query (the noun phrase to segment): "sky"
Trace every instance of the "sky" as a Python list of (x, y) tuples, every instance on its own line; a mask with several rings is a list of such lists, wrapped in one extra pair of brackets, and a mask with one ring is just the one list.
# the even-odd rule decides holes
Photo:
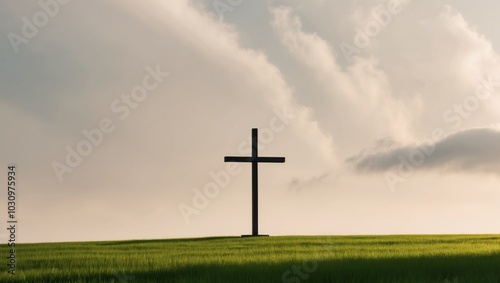
[[(7, 165), (16, 164), (16, 204), (18, 242), (51, 242), (200, 237), (249, 234), (251, 230), (251, 165), (224, 163), (223, 156), (251, 155), (250, 137), (252, 128), (259, 128), (260, 156), (286, 156), (286, 164), (259, 164), (259, 231), (271, 235), (441, 234), (500, 233), (500, 37), (496, 20), (500, 7), (499, 1), (485, 0), (479, 4), (464, 0), (411, 1), (407, 0), (308, 1), (290, 0), (176, 0), (112, 1), (44, 0), (36, 1), (4, 1), (0, 3), (0, 143), (1, 225), (7, 225)], [(0, 241), (7, 242), (7, 234), (0, 231)]]

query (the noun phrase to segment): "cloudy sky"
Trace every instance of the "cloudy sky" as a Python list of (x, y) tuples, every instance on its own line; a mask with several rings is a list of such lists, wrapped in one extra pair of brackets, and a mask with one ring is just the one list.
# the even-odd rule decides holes
[(177, 0), (113, 1), (43, 0), (39, 1), (3, 1), (0, 5), (0, 124), (0, 158), (2, 166), (1, 222), (6, 223), (7, 164), (18, 165), (18, 237), (21, 242), (36, 242), (195, 237), (248, 234), (251, 230), (251, 173), (249, 164), (224, 164), (224, 155), (250, 155), (250, 128), (260, 128), (260, 156), (286, 156), (286, 164), (260, 164), (260, 232), (273, 235), (352, 234), (500, 233), (500, 38), (497, 21), (500, 10), (499, 1), (485, 0), (479, 4), (464, 0), (410, 1), (382, 0), (335, 1), (265, 0)]

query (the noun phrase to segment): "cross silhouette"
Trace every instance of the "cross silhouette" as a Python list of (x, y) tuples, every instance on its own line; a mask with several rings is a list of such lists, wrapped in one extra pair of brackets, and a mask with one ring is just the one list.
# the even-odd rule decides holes
[(252, 156), (248, 157), (232, 156), (227, 156), (224, 158), (224, 162), (247, 162), (252, 163), (252, 235), (242, 235), (243, 237), (254, 236), (269, 236), (267, 235), (259, 235), (258, 230), (258, 163), (285, 163), (285, 157), (258, 157), (258, 129), (253, 127), (252, 132)]

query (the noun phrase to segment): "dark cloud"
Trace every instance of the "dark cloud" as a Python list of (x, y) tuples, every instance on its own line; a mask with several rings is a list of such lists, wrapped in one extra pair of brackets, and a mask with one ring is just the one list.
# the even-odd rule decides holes
[(362, 152), (355, 156), (348, 158), (346, 162), (352, 164), (357, 172), (380, 172), (387, 171), (402, 166), (411, 167), (415, 169), (429, 170), (492, 173), (500, 172), (500, 131), (490, 128), (475, 128), (458, 132), (445, 137), (441, 140), (414, 145), (403, 146), (387, 149), (373, 150), (368, 153)]

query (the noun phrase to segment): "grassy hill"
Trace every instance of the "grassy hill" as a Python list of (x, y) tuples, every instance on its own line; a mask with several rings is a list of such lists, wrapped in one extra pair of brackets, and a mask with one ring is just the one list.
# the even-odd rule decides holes
[[(22, 244), (17, 247), (17, 275), (8, 275), (6, 264), (8, 259), (4, 256), (3, 270), (0, 274), (0, 282), (184, 282), (273, 282), (296, 283), (331, 282), (447, 282), (451, 283), (480, 282), (500, 282), (500, 235), (407, 235), (403, 236), (328, 236), (248, 238), (231, 237), (219, 238), (99, 242), (32, 244)], [(3, 255), (9, 255), (5, 244), (2, 248)]]

